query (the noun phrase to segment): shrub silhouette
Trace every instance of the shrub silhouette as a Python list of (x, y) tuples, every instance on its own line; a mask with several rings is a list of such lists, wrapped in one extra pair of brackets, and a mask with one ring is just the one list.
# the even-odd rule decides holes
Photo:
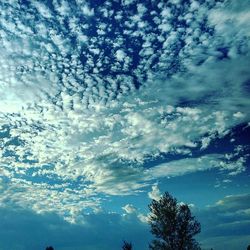
[(122, 248), (124, 250), (132, 250), (132, 244), (128, 242), (124, 241), (124, 244)]
[(46, 246), (46, 250), (53, 250), (55, 249), (51, 246), (47, 247)]
[(159, 201), (153, 200), (149, 206), (150, 211), (151, 213), (149, 223), (151, 227), (151, 232), (156, 238), (149, 246), (150, 249), (155, 250), (189, 250), (200, 249), (199, 244), (193, 238), (193, 236), (200, 232), (200, 223), (196, 221), (195, 217), (191, 215), (191, 212), (187, 204), (178, 204), (176, 199), (171, 196), (167, 191)]

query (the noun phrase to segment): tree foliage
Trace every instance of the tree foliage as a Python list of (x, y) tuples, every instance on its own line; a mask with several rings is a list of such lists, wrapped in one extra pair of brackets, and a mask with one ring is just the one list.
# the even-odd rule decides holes
[(132, 244), (128, 242), (124, 241), (124, 243), (122, 249), (125, 250), (132, 250)]
[(46, 246), (46, 250), (53, 250), (55, 249), (51, 246), (47, 247)]
[(176, 199), (166, 192), (159, 201), (153, 200), (149, 206), (149, 208), (151, 213), (150, 218), (151, 232), (157, 239), (153, 240), (149, 247), (153, 250), (189, 250), (200, 249), (199, 245), (193, 237), (200, 232), (200, 224), (191, 213), (191, 212), (187, 204), (178, 204)]

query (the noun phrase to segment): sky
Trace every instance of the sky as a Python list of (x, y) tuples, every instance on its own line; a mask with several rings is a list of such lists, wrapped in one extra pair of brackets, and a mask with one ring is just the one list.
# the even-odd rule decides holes
[(169, 192), (180, 202), (187, 203), (201, 225), (201, 233), (196, 237), (203, 249), (246, 249), (250, 241), (250, 67), (250, 2), (246, 0), (94, 0), (0, 0), (0, 250), (43, 250), (50, 244), (57, 250), (110, 250), (121, 249), (123, 239), (132, 242), (135, 250), (145, 250), (152, 239), (148, 222), (149, 211), (148, 206), (153, 198), (158, 200), (164, 192)]

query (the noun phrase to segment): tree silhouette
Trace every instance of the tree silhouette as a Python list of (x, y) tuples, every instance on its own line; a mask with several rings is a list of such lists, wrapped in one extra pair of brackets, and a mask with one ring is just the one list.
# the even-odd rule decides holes
[(150, 249), (155, 250), (189, 250), (200, 249), (199, 245), (193, 237), (195, 235), (200, 232), (200, 224), (191, 213), (189, 207), (185, 204), (178, 204), (176, 199), (171, 196), (167, 191), (159, 201), (153, 200), (149, 206), (150, 212), (150, 219), (151, 233), (155, 235), (156, 239), (149, 245)]
[(250, 250), (250, 245), (248, 245), (247, 250)]
[(132, 250), (132, 244), (128, 242), (124, 241), (124, 244), (122, 248), (124, 250)]
[(46, 246), (46, 250), (53, 250), (55, 249), (51, 246), (47, 247)]

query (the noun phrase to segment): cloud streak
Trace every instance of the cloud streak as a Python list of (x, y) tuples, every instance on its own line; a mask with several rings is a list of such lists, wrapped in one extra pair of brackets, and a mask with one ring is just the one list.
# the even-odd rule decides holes
[[(210, 247), (218, 247), (227, 246), (231, 249), (245, 248), (248, 244), (249, 236), (249, 225), (250, 221), (249, 206), (249, 194), (244, 194), (227, 196), (217, 202), (213, 206), (208, 206), (205, 210), (198, 212), (198, 216), (199, 216), (204, 226), (204, 229), (200, 237), (205, 239), (202, 241), (205, 246)], [(227, 238), (226, 242), (222, 241)]]

